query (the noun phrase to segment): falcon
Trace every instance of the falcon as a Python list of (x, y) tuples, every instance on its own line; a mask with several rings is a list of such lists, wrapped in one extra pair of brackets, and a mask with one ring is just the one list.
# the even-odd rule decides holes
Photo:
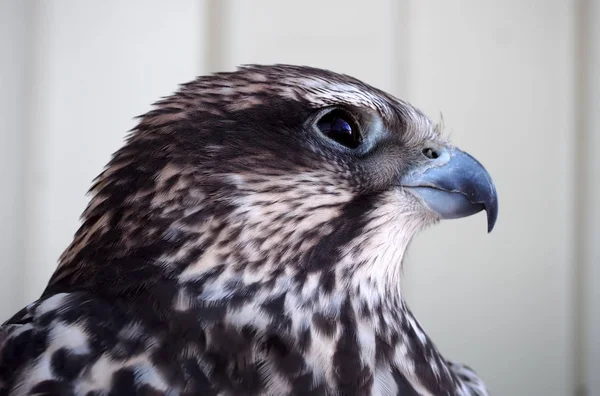
[(233, 71), (204, 76), (181, 86), (176, 93), (160, 100), (143, 116), (94, 183), (82, 223), (40, 298), (14, 315), (0, 327), (0, 395), (403, 395), (487, 395), (486, 387), (470, 367), (445, 359), (405, 304), (401, 290), (402, 264), (408, 244), (417, 232), (441, 219), (465, 217), (486, 210), (488, 232), (494, 227), (498, 210), (496, 189), (486, 169), (470, 155), (451, 145), (432, 121), (408, 103), (349, 76), (315, 68), (289, 65), (248, 65)]

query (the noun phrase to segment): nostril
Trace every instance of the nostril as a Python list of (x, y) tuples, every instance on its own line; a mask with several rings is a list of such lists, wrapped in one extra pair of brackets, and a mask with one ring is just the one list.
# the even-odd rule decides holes
[(429, 148), (424, 148), (422, 151), (423, 155), (430, 159), (437, 159), (440, 155), (440, 154), (436, 149), (427, 147)]

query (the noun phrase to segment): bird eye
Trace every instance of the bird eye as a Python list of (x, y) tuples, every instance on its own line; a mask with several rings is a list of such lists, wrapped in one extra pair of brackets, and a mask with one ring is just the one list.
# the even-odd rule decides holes
[(351, 116), (342, 110), (336, 109), (326, 114), (317, 122), (317, 126), (322, 133), (329, 138), (349, 148), (356, 148), (360, 145), (362, 138), (359, 132), (359, 129), (354, 120)]

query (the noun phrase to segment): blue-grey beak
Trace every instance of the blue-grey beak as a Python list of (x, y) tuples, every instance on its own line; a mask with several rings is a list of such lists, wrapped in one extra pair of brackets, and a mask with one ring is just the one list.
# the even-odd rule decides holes
[(426, 159), (423, 163), (401, 178), (400, 184), (416, 193), (429, 208), (437, 213), (444, 219), (449, 219), (466, 217), (486, 209), (487, 215), (488, 233), (494, 228), (498, 213), (498, 205), (496, 188), (488, 172), (477, 160), (467, 153), (452, 147), (437, 147), (425, 149), (423, 153)]

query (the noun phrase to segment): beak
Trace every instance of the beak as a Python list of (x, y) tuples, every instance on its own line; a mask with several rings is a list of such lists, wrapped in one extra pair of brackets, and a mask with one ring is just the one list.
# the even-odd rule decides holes
[(477, 160), (467, 153), (453, 147), (441, 147), (436, 149), (429, 148), (422, 151), (427, 160), (401, 178), (400, 184), (420, 197), (427, 207), (440, 215), (442, 219), (450, 219), (466, 217), (485, 210), (487, 214), (488, 233), (494, 228), (498, 213), (498, 205), (496, 188), (488, 172)]

